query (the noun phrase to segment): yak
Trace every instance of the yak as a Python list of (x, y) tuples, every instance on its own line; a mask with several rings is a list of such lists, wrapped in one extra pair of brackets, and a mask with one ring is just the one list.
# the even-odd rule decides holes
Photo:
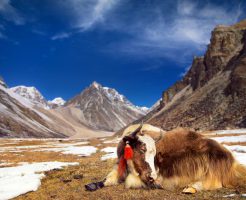
[[(197, 132), (182, 128), (177, 128), (173, 130), (166, 132), (156, 127), (146, 124), (137, 124), (129, 127), (124, 131), (122, 140), (119, 143), (117, 149), (118, 160), (116, 166), (108, 175), (101, 185), (106, 186), (116, 185), (125, 181), (126, 188), (159, 188), (171, 190), (182, 188), (184, 193), (195, 193), (202, 190), (211, 190), (218, 189), (223, 187), (228, 188), (233, 188), (238, 186), (242, 186), (246, 184), (246, 168), (235, 160), (231, 152), (222, 145), (214, 140), (208, 138)], [(125, 158), (125, 151), (130, 148), (130, 158)]]

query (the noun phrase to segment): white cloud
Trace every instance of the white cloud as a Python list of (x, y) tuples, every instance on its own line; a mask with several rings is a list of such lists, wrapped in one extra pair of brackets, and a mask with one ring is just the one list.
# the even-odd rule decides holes
[(56, 34), (50, 38), (52, 39), (50, 40), (59, 40), (63, 39), (68, 38), (71, 36), (71, 33), (66, 32), (62, 32), (57, 34)]
[[(172, 44), (188, 42), (193, 43), (196, 45), (201, 45), (208, 44), (210, 36), (210, 33), (216, 25), (221, 24), (232, 24), (236, 22), (241, 12), (241, 9), (231, 11), (231, 13), (227, 12), (225, 9), (217, 7), (207, 6), (200, 8), (194, 3), (185, 1), (179, 1), (178, 6), (177, 4), (178, 10), (182, 9), (179, 7), (183, 6), (183, 12), (179, 11), (174, 18), (172, 22), (168, 24), (165, 24), (165, 21), (156, 23), (151, 27), (149, 27), (152, 31), (154, 30), (156, 34), (154, 35), (158, 35), (157, 40), (162, 41), (169, 40)], [(148, 27), (146, 32), (148, 33)], [(148, 37), (145, 39), (149, 39)]]
[(13, 22), (17, 25), (21, 25), (25, 24), (25, 20), (17, 10), (11, 5), (11, 1), (9, 0), (1, 0), (0, 3), (0, 15), (1, 15), (7, 20)]
[(149, 16), (144, 13), (137, 19), (132, 18), (132, 23), (129, 23), (127, 27), (114, 26), (119, 27), (132, 37), (129, 41), (124, 41), (117, 46), (121, 52), (134, 55), (157, 57), (166, 57), (177, 60), (177, 54), (179, 58), (178, 62), (182, 62), (187, 59), (187, 55), (190, 59), (194, 54), (198, 55), (204, 52), (206, 46), (209, 42), (211, 36), (211, 32), (216, 25), (223, 24), (228, 25), (236, 23), (242, 12), (239, 5), (230, 8), (229, 10), (223, 6), (217, 6), (209, 4), (198, 5), (195, 1), (181, 0), (177, 2), (176, 7), (172, 13), (170, 10), (170, 15), (166, 15), (166, 10), (162, 10), (162, 8), (153, 8), (153, 13), (158, 13), (154, 19), (148, 20)]
[(69, 3), (71, 7), (71, 10), (74, 16), (74, 20), (72, 23), (72, 27), (74, 28), (78, 28), (83, 31), (87, 30), (88, 29), (99, 22), (103, 22), (104, 20), (105, 15), (117, 4), (118, 0), (68, 0)]
[(192, 12), (194, 12), (196, 5), (197, 7), (196, 2), (186, 1), (180, 0), (179, 2), (178, 0), (177, 8), (177, 12), (181, 15), (189, 15), (194, 13)]

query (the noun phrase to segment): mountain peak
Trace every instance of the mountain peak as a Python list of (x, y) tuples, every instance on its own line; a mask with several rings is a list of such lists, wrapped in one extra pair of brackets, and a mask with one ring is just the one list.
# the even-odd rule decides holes
[(17, 86), (10, 88), (11, 91), (25, 98), (33, 103), (38, 106), (47, 109), (49, 108), (48, 104), (46, 100), (43, 96), (35, 87), (31, 86), (27, 86), (21, 85), (22, 86)]
[(102, 87), (102, 85), (95, 81), (94, 80), (90, 86), (91, 87), (93, 87), (97, 89), (101, 87)]
[(52, 99), (54, 100), (49, 101), (49, 103), (58, 105), (59, 106), (63, 106), (64, 105), (66, 101), (62, 98), (61, 97), (57, 97), (57, 98)]
[(98, 83), (94, 81), (91, 85), (79, 94), (65, 104), (65, 108), (69, 108), (74, 107), (76, 108), (76, 116), (79, 112), (81, 113), (80, 120), (83, 123), (93, 128), (108, 131), (116, 131), (146, 114), (148, 109), (133, 105), (126, 97), (118, 92), (114, 88), (105, 87)]

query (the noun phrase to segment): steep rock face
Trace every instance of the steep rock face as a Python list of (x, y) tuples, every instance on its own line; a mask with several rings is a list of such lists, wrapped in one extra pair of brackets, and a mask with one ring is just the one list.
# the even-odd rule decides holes
[(210, 43), (204, 57), (195, 57), (192, 64), (191, 68), (183, 78), (172, 86), (162, 94), (162, 99), (159, 108), (154, 110), (147, 114), (143, 119), (151, 124), (160, 126), (165, 129), (170, 129), (179, 126), (188, 127), (192, 127), (196, 129), (214, 129), (238, 127), (245, 127), (246, 125), (246, 75), (246, 31), (245, 27), (246, 23), (238, 23), (240, 24), (228, 27), (224, 26), (218, 26), (213, 31)]
[(102, 87), (99, 83), (94, 82), (80, 94), (75, 97), (66, 103), (65, 106), (67, 109), (71, 108), (75, 108), (77, 110), (72, 112), (73, 117), (76, 113), (77, 117), (80, 122), (93, 128), (98, 129), (109, 131), (114, 131), (118, 130), (126, 125), (139, 118), (146, 114), (146, 109), (135, 106), (130, 102), (122, 95), (120, 94), (114, 89), (106, 87)]

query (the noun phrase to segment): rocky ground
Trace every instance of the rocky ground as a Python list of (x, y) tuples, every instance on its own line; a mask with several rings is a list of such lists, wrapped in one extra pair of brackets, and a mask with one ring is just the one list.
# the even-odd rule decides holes
[[(0, 199), (39, 199), (43, 200), (52, 199), (62, 200), (75, 199), (157, 199), (241, 199), (245, 198), (246, 188), (228, 189), (223, 189), (215, 191), (201, 192), (194, 195), (185, 195), (181, 193), (182, 189), (173, 192), (164, 190), (151, 190), (141, 189), (135, 190), (125, 189), (123, 184), (111, 187), (106, 187), (95, 192), (89, 192), (84, 190), (84, 185), (92, 182), (102, 180), (112, 168), (115, 162), (115, 152), (117, 144), (119, 140), (110, 138), (100, 138), (102, 139), (80, 140), (61, 140), (55, 139), (51, 140), (41, 139), (17, 139), (4, 139), (0, 140)], [(246, 152), (246, 130), (236, 130), (232, 131), (224, 131), (208, 132), (204, 134), (226, 145), (226, 147), (232, 150), (236, 158), (241, 162), (245, 164)]]

